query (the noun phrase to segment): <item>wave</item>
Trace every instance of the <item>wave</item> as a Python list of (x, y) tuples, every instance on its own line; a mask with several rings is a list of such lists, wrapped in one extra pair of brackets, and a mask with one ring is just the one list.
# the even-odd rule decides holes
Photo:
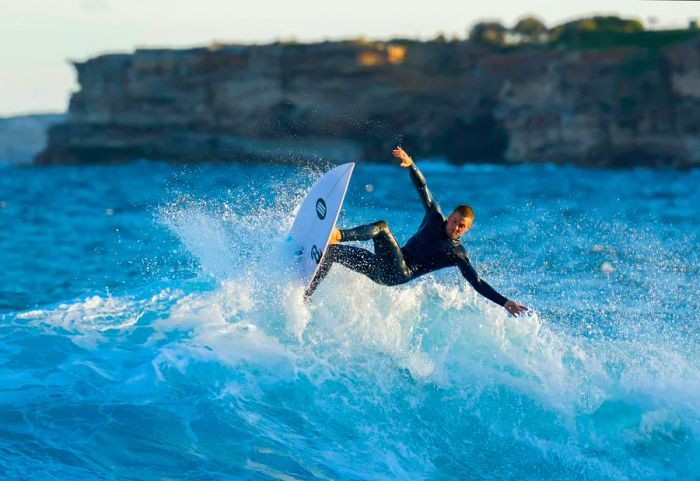
[(297, 285), (280, 257), (281, 246), (303, 188), (256, 204), (268, 207), (241, 210), (240, 198), (230, 204), (184, 198), (160, 208), (155, 217), (174, 233), (200, 266), (199, 278), (166, 280), (116, 295), (96, 294), (38, 309), (2, 316), (0, 358), (4, 382), (0, 397), (0, 473), (7, 479), (42, 473), (44, 479), (242, 479), (689, 479), (700, 475), (700, 354), (695, 343), (668, 343), (668, 337), (630, 336), (620, 339), (580, 335), (537, 312), (514, 319), (445, 273), (399, 287), (386, 288), (336, 266), (308, 304), (302, 300), (303, 286)]

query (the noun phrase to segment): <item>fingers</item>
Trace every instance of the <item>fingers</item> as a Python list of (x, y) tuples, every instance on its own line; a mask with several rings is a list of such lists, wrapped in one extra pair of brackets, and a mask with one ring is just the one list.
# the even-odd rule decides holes
[(509, 301), (509, 303), (505, 306), (504, 306), (509, 313), (515, 317), (516, 317), (520, 314), (524, 313), (525, 311), (529, 311), (527, 307), (518, 303), (514, 301)]
[(392, 152), (394, 156), (399, 157), (407, 156), (407, 154), (401, 147), (397, 146)]
[(410, 156), (400, 147), (396, 147), (392, 152), (395, 158), (401, 160), (400, 165), (402, 167), (407, 167), (412, 164), (412, 160)]

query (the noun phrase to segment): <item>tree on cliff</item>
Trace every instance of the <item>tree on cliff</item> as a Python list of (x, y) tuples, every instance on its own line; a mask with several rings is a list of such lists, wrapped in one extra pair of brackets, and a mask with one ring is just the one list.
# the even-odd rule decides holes
[(507, 30), (500, 22), (479, 22), (472, 27), (469, 33), (469, 38), (472, 42), (483, 45), (490, 45), (501, 46), (505, 44), (505, 39)]
[(513, 34), (519, 35), (523, 42), (530, 43), (536, 43), (546, 41), (548, 29), (544, 23), (539, 19), (533, 16), (526, 16), (518, 21), (512, 30)]

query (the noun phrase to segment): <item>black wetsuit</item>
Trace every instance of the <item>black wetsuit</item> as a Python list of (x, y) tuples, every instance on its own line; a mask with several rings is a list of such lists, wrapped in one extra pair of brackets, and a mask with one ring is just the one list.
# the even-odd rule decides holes
[(329, 271), (332, 264), (336, 262), (368, 277), (379, 284), (388, 285), (402, 284), (430, 272), (447, 267), (456, 265), (464, 277), (481, 295), (502, 306), (508, 300), (480, 278), (471, 264), (466, 251), (459, 240), (448, 237), (445, 231), (446, 219), (427, 187), (425, 179), (413, 162), (409, 168), (411, 178), (423, 202), (426, 212), (418, 231), (401, 248), (388, 227), (387, 222), (382, 221), (341, 231), (341, 241), (372, 240), (374, 244), (374, 253), (364, 249), (347, 245), (333, 244), (329, 246), (321, 266), (306, 295), (310, 296)]

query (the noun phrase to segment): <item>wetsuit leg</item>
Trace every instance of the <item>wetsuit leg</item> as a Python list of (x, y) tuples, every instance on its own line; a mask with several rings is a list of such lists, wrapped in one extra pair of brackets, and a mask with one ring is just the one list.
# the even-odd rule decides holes
[(379, 221), (374, 223), (346, 230), (341, 230), (342, 241), (363, 240), (373, 240), (376, 259), (376, 264), (378, 271), (379, 282), (383, 284), (398, 284), (404, 282), (410, 278), (410, 271), (405, 261), (399, 245), (385, 221)]
[(310, 286), (305, 293), (305, 297), (310, 297), (320, 283), (327, 275), (333, 263), (337, 262), (350, 269), (368, 277), (374, 282), (385, 285), (395, 285), (405, 282), (410, 279), (410, 271), (405, 262), (399, 245), (385, 221), (379, 221), (374, 223), (340, 231), (342, 242), (351, 241), (372, 240), (374, 245), (375, 253), (352, 246), (334, 244), (330, 245), (318, 271)]
[(382, 283), (378, 276), (377, 261), (376, 256), (368, 250), (352, 246), (333, 244), (328, 246), (326, 254), (319, 269), (306, 292), (305, 296), (310, 297), (321, 282), (327, 275), (333, 263), (338, 263), (352, 270), (368, 277), (375, 282)]

